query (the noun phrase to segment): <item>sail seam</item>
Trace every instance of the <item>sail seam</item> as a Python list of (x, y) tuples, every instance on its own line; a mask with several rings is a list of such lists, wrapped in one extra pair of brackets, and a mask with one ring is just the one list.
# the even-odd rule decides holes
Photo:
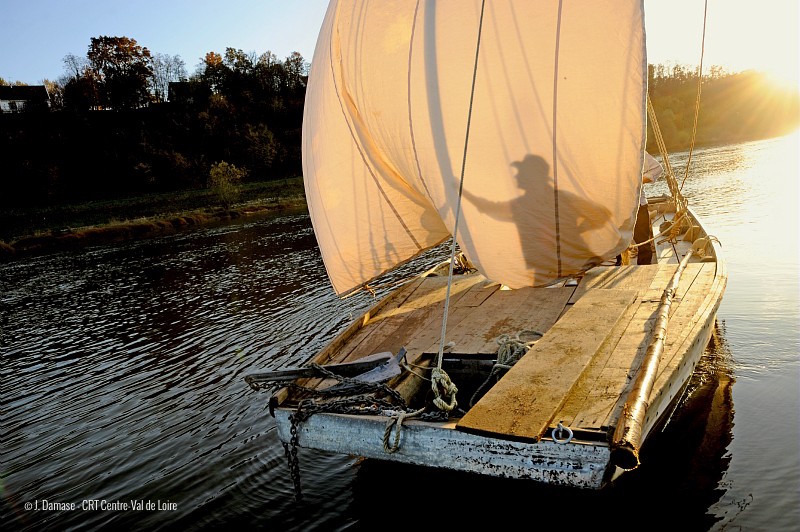
[[(394, 205), (391, 201), (383, 188), (369, 163), (355, 132), (351, 124), (338, 86), (334, 59), (333, 39), (331, 39), (329, 54), (332, 79), (335, 92), (345, 122), (347, 126), (354, 144), (366, 168), (379, 192), (404, 230), (418, 250), (422, 250), (422, 247), (402, 218)], [(335, 29), (338, 38), (338, 24)], [(337, 56), (341, 62), (340, 53)]]
[(559, 55), (562, 14), (563, 0), (559, 1), (557, 19), (555, 42), (554, 73), (553, 85), (553, 120), (552, 135), (553, 157), (553, 176), (554, 198), (554, 210), (556, 241), (557, 267), (557, 276), (562, 277), (562, 267), (560, 233), (559, 205), (558, 174), (557, 141), (557, 113), (558, 91), (558, 77)]

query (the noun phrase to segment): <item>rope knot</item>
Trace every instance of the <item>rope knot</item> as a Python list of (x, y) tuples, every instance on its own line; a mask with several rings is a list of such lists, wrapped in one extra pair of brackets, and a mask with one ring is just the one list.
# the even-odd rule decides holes
[(457, 405), (456, 395), (458, 391), (457, 387), (451, 380), (448, 374), (439, 367), (435, 367), (432, 371), (431, 378), (431, 385), (434, 396), (433, 402), (436, 407), (443, 411), (449, 412), (453, 410)]

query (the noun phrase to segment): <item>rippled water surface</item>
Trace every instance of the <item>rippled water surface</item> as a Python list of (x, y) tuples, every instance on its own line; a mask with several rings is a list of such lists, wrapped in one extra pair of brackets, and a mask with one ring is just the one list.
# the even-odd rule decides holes
[[(300, 450), (305, 501), (296, 504), (282, 448), (265, 407), (266, 396), (249, 390), (242, 378), (249, 372), (301, 364), (373, 301), (365, 294), (339, 301), (330, 290), (307, 214), (298, 212), (156, 239), (26, 259), (0, 266), (0, 475), (2, 529), (137, 528), (197, 529), (244, 525), (273, 530), (430, 528), (435, 525), (475, 525), (484, 519), (541, 526), (608, 521), (622, 515), (678, 523), (685, 529), (790, 529), (800, 522), (799, 378), (798, 247), (798, 139), (790, 137), (697, 151), (685, 190), (691, 204), (722, 243), (729, 270), (728, 288), (718, 315), (718, 332), (682, 404), (665, 429), (645, 450), (645, 465), (600, 494), (538, 487), (529, 483), (418, 469)], [(398, 277), (438, 261), (444, 252), (433, 250), (398, 273)], [(109, 503), (153, 502), (155, 510), (108, 509)], [(40, 509), (45, 502), (75, 504), (75, 509)], [(672, 157), (679, 172), (687, 159), (685, 153)]]

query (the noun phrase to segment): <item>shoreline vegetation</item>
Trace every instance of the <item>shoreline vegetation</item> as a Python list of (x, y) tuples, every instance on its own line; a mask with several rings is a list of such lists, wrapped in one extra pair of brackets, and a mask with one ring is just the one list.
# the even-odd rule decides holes
[[(56, 81), (44, 80), (38, 91), (23, 91), (47, 96), (41, 101), (29, 100), (13, 112), (0, 112), (0, 260), (58, 249), (73, 249), (91, 244), (161, 235), (200, 225), (305, 204), (301, 173), (301, 148), (303, 109), (310, 65), (296, 51), (281, 61), (270, 50), (260, 54), (227, 47), (224, 53), (208, 52), (190, 75), (181, 57), (152, 52), (131, 38), (102, 36), (91, 39), (85, 58), (70, 54), (64, 57), (65, 74)], [(695, 146), (712, 146), (783, 136), (800, 125), (800, 94), (771, 83), (763, 73), (752, 71), (729, 73), (714, 65), (704, 72)], [(697, 68), (676, 64), (648, 65), (648, 89), (668, 151), (688, 150), (691, 140), (700, 74)], [(658, 154), (652, 132), (648, 132), (647, 151)], [(24, 84), (0, 79), (0, 86)]]
[[(274, 181), (246, 184), (239, 188), (239, 201), (229, 206), (206, 206), (214, 203), (213, 191), (205, 190), (171, 193), (101, 202), (94, 202), (37, 209), (2, 210), (0, 214), (4, 222), (3, 227), (4, 239), (0, 239), (0, 262), (6, 262), (17, 258), (139, 239), (158, 237), (241, 218), (254, 218), (292, 209), (306, 208), (302, 177)], [(15, 227), (20, 233), (8, 238), (9, 227)]]

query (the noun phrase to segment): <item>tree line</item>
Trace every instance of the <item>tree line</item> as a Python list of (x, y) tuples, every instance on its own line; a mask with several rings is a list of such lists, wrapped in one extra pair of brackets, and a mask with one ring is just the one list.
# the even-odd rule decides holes
[(92, 37), (85, 58), (70, 54), (64, 58), (65, 74), (56, 81), (44, 80), (51, 98), (50, 111), (0, 115), (0, 155), (4, 168), (0, 206), (24, 206), (112, 198), (156, 192), (206, 187), (212, 166), (223, 161), (245, 170), (249, 181), (261, 181), (301, 175), (300, 149), (302, 116), (308, 65), (296, 51), (282, 61), (269, 51), (259, 54), (227, 47), (224, 53), (208, 52), (190, 76), (181, 57), (152, 53), (129, 37)]
[[(232, 48), (206, 54), (190, 76), (181, 57), (151, 52), (129, 37), (92, 37), (85, 58), (70, 54), (64, 58), (65, 74), (56, 81), (44, 80), (51, 98), (51, 110), (0, 115), (0, 157), (3, 163), (0, 206), (45, 205), (207, 187), (211, 169), (223, 161), (241, 170), (247, 181), (263, 181), (300, 175), (302, 114), (309, 66), (298, 52), (281, 60), (269, 51), (259, 54)], [(798, 96), (770, 86), (758, 72), (728, 73), (716, 66), (704, 74), (696, 144), (703, 145), (755, 139), (784, 134), (798, 125)], [(698, 70), (680, 65), (649, 65), (649, 91), (667, 147), (672, 151), (688, 148), (691, 139), (698, 79)], [(648, 150), (657, 154), (652, 133), (648, 133)]]
[[(718, 66), (713, 66), (703, 74), (695, 145), (714, 145), (760, 139), (786, 134), (797, 128), (800, 123), (800, 94), (777, 86), (770, 82), (763, 73), (752, 71), (730, 73)], [(672, 65), (649, 65), (649, 79), (648, 88), (661, 132), (670, 151), (687, 150), (691, 142), (697, 96), (699, 74), (697, 69), (678, 64)], [(649, 129), (647, 148), (651, 153), (658, 153), (653, 134)]]

